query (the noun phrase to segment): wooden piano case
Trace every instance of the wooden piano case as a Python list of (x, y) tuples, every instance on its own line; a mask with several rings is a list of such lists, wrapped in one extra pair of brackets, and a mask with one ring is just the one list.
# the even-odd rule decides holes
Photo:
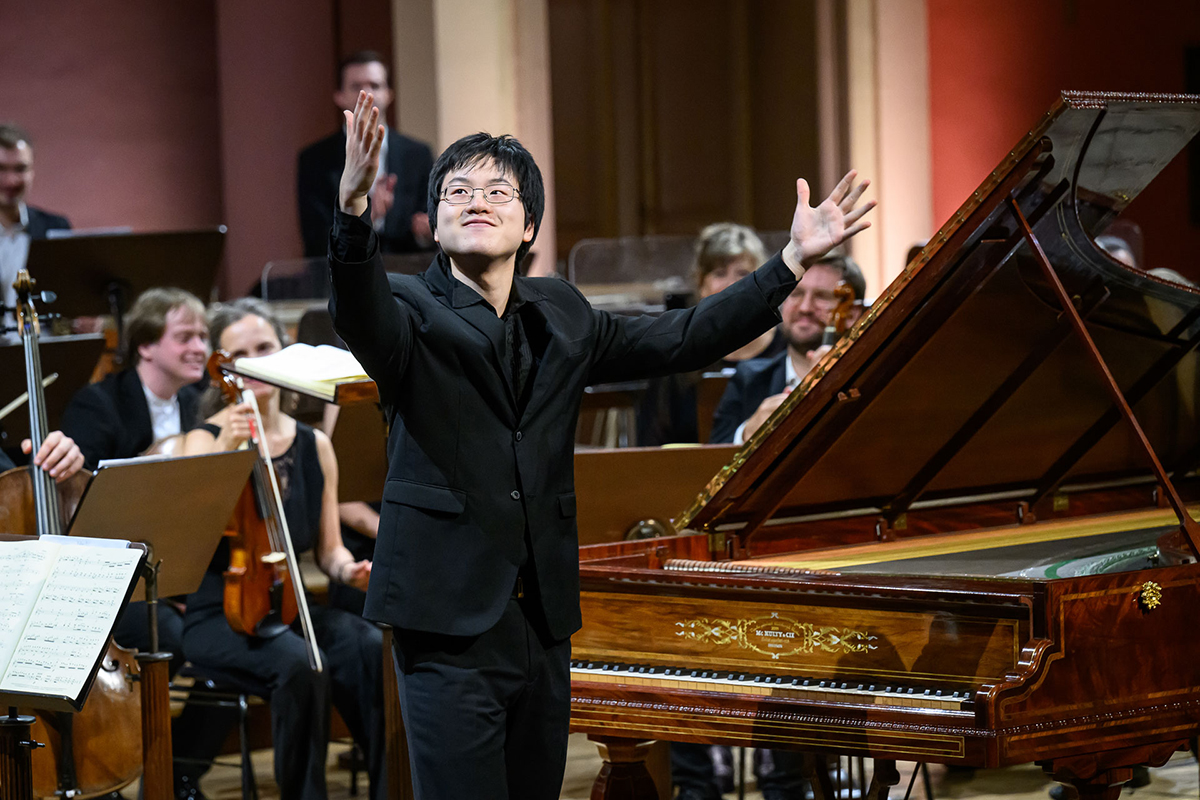
[[(885, 796), (898, 759), (991, 767), (1035, 761), (1088, 795), (1114, 795), (1135, 764), (1160, 764), (1200, 730), (1200, 647), (1191, 622), (1200, 603), (1200, 532), (1185, 503), (1200, 499), (1197, 345), (1200, 341), (1200, 293), (1117, 264), (1092, 242), (1200, 129), (1200, 97), (1066, 93), (780, 408), (673, 522), (681, 536), (581, 547), (584, 628), (573, 637), (572, 726), (606, 745), (611, 755), (592, 797), (618, 796), (616, 787), (641, 787), (637, 748), (649, 740), (700, 741), (877, 758), (875, 797)], [(829, 796), (829, 777), (814, 758), (809, 773), (819, 800)]]

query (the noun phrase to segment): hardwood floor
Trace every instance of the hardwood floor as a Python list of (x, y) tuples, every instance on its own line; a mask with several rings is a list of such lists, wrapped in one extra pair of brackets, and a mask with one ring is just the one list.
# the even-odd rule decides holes
[[(930, 767), (932, 794), (938, 800), (1047, 800), (1047, 792), (1052, 784), (1036, 766), (1030, 765), (1000, 770), (980, 770), (972, 774), (950, 772), (937, 764)], [(1147, 787), (1122, 792), (1122, 797), (1137, 800), (1162, 800), (1197, 797), (1200, 790), (1200, 768), (1189, 753), (1179, 753), (1165, 766), (1151, 771), (1152, 781)], [(587, 800), (601, 763), (595, 747), (581, 735), (573, 735), (570, 740), (568, 759), (561, 800)], [(238, 800), (240, 794), (238, 769), (216, 766), (202, 781), (202, 789), (211, 800)], [(346, 800), (350, 797), (350, 774), (337, 766), (337, 757), (345, 746), (331, 745), (328, 778), (330, 800)], [(255, 751), (253, 756), (260, 795), (263, 799), (280, 797), (273, 779), (271, 750)], [(900, 764), (901, 780), (889, 795), (893, 800), (904, 800), (913, 764)], [(914, 783), (910, 800), (929, 800), (919, 776)], [(361, 774), (358, 797), (366, 798), (366, 778)], [(753, 790), (746, 792), (746, 800), (761, 800), (761, 794)], [(137, 797), (136, 786), (126, 789), (125, 796), (131, 800)]]

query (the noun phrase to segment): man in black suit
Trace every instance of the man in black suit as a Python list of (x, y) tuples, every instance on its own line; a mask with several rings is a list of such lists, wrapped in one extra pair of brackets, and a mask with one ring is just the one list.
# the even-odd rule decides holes
[[(787, 346), (785, 351), (771, 358), (747, 360), (738, 366), (715, 412), (710, 441), (741, 444), (761, 426), (825, 352), (820, 349), (825, 329), (838, 302), (834, 291), (839, 282), (846, 281), (860, 301), (865, 293), (865, 280), (859, 266), (846, 255), (831, 255), (818, 261), (808, 269), (780, 309), (782, 320), (780, 329)], [(861, 303), (851, 309), (848, 323), (853, 324), (862, 312)]]
[[(70, 222), (65, 218), (28, 205), (25, 201), (33, 182), (34, 168), (32, 143), (28, 134), (16, 125), (0, 123), (0, 301), (9, 308), (15, 306), (16, 294), (13, 285), (20, 269), (25, 268), (30, 240), (46, 238), (48, 231), (56, 229), (70, 229)], [(7, 325), (13, 325), (12, 315), (6, 312), (0, 315)]]
[[(389, 128), (381, 146), (381, 162), (384, 166), (371, 189), (371, 220), (384, 253), (402, 253), (428, 249), (433, 242), (425, 206), (428, 179), (433, 159), (428, 146)], [(306, 258), (326, 255), (329, 231), (333, 223), (339, 181), (345, 162), (346, 134), (342, 130), (305, 148), (299, 155), (297, 177), (300, 223)], [(332, 97), (340, 109), (352, 109), (361, 90), (372, 92), (383, 116), (393, 97), (388, 84), (388, 69), (379, 54), (372, 51), (360, 51), (347, 57), (339, 67), (339, 87)]]
[(581, 626), (573, 469), (573, 437), (583, 390), (588, 383), (626, 380), (704, 367), (771, 328), (804, 266), (868, 224), (860, 218), (874, 203), (856, 206), (866, 183), (854, 186), (851, 172), (816, 210), (808, 205), (808, 185), (800, 180), (791, 243), (756, 272), (694, 307), (653, 317), (625, 317), (594, 311), (576, 288), (563, 280), (517, 277), (515, 266), (533, 243), (542, 217), (544, 197), (540, 172), (529, 153), (513, 138), (477, 134), (460, 139), (440, 156), (432, 171), (427, 202), (440, 252), (422, 276), (386, 275), (369, 218), (368, 196), (374, 182), (383, 127), (365, 92), (347, 118), (347, 155), (330, 249), (333, 318), (338, 332), (376, 382), (391, 425), (388, 475), (365, 617), (394, 626), (397, 673), (416, 797), (420, 799), (557, 798), (562, 785), (569, 717), (569, 636)]

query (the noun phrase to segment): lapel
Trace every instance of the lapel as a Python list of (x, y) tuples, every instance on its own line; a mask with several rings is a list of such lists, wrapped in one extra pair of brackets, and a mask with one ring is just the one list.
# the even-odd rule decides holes
[(456, 280), (451, 280), (448, 267), (443, 265), (442, 258), (438, 256), (426, 274), (426, 282), (443, 303), (484, 337), (488, 342), (492, 356), (491, 360), (500, 388), (500, 397), (511, 418), (515, 420), (516, 399), (509, 369), (503, 358), (504, 323), (477, 293)]
[(536, 284), (527, 278), (517, 277), (516, 282), (522, 297), (533, 306), (543, 326), (546, 343), (521, 420), (522, 424), (531, 417), (554, 395), (552, 382), (566, 360), (566, 337), (563, 332), (554, 326), (546, 312), (546, 295), (536, 288)]
[(785, 348), (784, 352), (776, 357), (768, 372), (770, 379), (767, 396), (772, 396), (780, 393), (784, 390), (786, 383), (786, 368), (784, 359), (788, 358), (788, 353)]
[(123, 373), (124, 378), (121, 383), (121, 403), (118, 408), (129, 409), (130, 416), (127, 420), (127, 433), (129, 438), (125, 446), (131, 449), (131, 455), (139, 455), (152, 443), (154, 438), (152, 422), (142, 383), (135, 369), (131, 367)]

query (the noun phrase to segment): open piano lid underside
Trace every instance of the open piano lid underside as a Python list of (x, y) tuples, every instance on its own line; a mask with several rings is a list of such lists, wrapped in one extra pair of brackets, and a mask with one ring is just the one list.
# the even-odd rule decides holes
[[(1014, 499), (1033, 499), (1058, 486), (1151, 475), (1149, 463), (1128, 424), (1120, 418), (1087, 447), (1086, 432), (1115, 409), (1081, 341), (1071, 330), (1018, 227), (1008, 199), (1014, 196), (1069, 294), (1079, 296), (1090, 332), (1167, 470), (1187, 471), (1200, 462), (1200, 439), (1195, 400), (1200, 372), (1190, 344), (1200, 333), (1200, 294), (1118, 265), (1091, 242), (1200, 130), (1200, 97), (1066, 93), (886, 291), (871, 310), (803, 382), (676, 523), (678, 527), (696, 529), (747, 523), (752, 530), (766, 520), (848, 509), (902, 511), (913, 501), (1009, 492)], [(1153, 386), (1134, 402), (1138, 384)]]

